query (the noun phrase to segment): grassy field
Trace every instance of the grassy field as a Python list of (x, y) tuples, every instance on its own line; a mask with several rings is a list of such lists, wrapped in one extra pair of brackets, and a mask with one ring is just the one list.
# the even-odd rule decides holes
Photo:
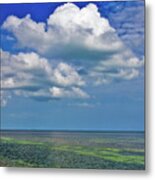
[(145, 168), (144, 163), (144, 133), (128, 132), (117, 133), (115, 132), (111, 133), (103, 132), (98, 133), (92, 132), (4, 132), (1, 137), (0, 150), (0, 166), (27, 167), (36, 167), (59, 168), (64, 168), (105, 169), (123, 169), (142, 170)]

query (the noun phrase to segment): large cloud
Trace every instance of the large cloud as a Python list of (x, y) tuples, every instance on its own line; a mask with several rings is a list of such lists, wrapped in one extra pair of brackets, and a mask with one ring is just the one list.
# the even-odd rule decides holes
[(68, 3), (64, 5), (57, 8), (53, 14), (51, 14), (47, 21), (47, 24), (43, 23), (37, 23), (31, 19), (31, 15), (28, 15), (24, 18), (21, 19), (17, 17), (13, 16), (9, 16), (3, 25), (3, 28), (13, 33), (22, 47), (27, 47), (35, 50), (39, 53), (47, 57), (54, 58), (60, 58), (69, 60), (73, 59), (80, 60), (101, 59), (110, 54), (125, 48), (115, 33), (115, 31), (109, 24), (108, 20), (101, 17), (96, 6), (92, 4), (87, 5), (86, 7), (81, 9), (72, 3)]
[(89, 96), (79, 88), (85, 84), (85, 83), (77, 72), (74, 68), (65, 63), (61, 62), (54, 66), (48, 62), (48, 60), (44, 58), (41, 58), (38, 54), (34, 53), (20, 53), (16, 55), (13, 55), (7, 52), (1, 50), (1, 75), (2, 105), (6, 105), (6, 92), (8, 93), (10, 89), (16, 95), (22, 95), (26, 97), (31, 97), (40, 100), (47, 100), (65, 97), (80, 98), (84, 98)]
[[(46, 22), (36, 22), (28, 15), (22, 19), (15, 16), (9, 16), (2, 26), (3, 30), (11, 32), (16, 39), (17, 40), (16, 49), (19, 53), (15, 55), (2, 51), (2, 90), (7, 91), (12, 90), (17, 95), (34, 98), (40, 100), (46, 100), (67, 97), (90, 97), (81, 88), (88, 80), (97, 85), (109, 83), (114, 81), (129, 80), (139, 76), (139, 68), (143, 66), (144, 62), (143, 60), (139, 60), (129, 48), (127, 48), (117, 35), (115, 29), (111, 27), (107, 19), (101, 16), (95, 4), (89, 4), (85, 7), (81, 9), (73, 3), (66, 3), (55, 10), (53, 14), (50, 15)], [(19, 51), (24, 51), (25, 47), (28, 52), (26, 53)]]

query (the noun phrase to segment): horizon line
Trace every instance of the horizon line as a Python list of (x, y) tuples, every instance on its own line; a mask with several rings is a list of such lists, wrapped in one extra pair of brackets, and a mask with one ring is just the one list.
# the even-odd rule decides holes
[(106, 130), (90, 129), (0, 129), (0, 131), (50, 131), (57, 132), (55, 131), (60, 132), (68, 132), (66, 131), (71, 132), (145, 132), (145, 130), (120, 130), (122, 129), (118, 130)]

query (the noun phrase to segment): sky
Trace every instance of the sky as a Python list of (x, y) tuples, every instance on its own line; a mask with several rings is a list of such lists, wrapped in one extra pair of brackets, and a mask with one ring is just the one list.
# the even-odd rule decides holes
[(129, 130), (144, 131), (144, 28), (144, 2), (140, 0), (137, 1), (102, 2), (52, 3), (12, 4), (0, 4), (1, 50), (1, 129), (70, 130)]

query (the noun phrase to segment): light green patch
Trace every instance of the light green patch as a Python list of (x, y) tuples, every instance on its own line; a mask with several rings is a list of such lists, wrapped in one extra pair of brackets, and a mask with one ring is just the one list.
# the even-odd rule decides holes
[(29, 144), (34, 145), (32, 144), (37, 145), (42, 145), (46, 144), (42, 142), (38, 142), (27, 140), (19, 140), (12, 138), (5, 137), (1, 137), (1, 141), (7, 143), (11, 143), (24, 144)]
[[(144, 164), (144, 157), (142, 156), (136, 155), (132, 155), (132, 154), (128, 156), (119, 154), (122, 150), (121, 149), (111, 148), (91, 148), (91, 149), (86, 147), (80, 146), (75, 146), (73, 147), (65, 145), (66, 146), (59, 146), (50, 148), (53, 150), (64, 151), (70, 152), (74, 152), (78, 154), (88, 156), (92, 156), (100, 158), (107, 160), (110, 160), (115, 162), (128, 163)], [(139, 150), (135, 150), (135, 151), (130, 149), (131, 152), (136, 152)]]

